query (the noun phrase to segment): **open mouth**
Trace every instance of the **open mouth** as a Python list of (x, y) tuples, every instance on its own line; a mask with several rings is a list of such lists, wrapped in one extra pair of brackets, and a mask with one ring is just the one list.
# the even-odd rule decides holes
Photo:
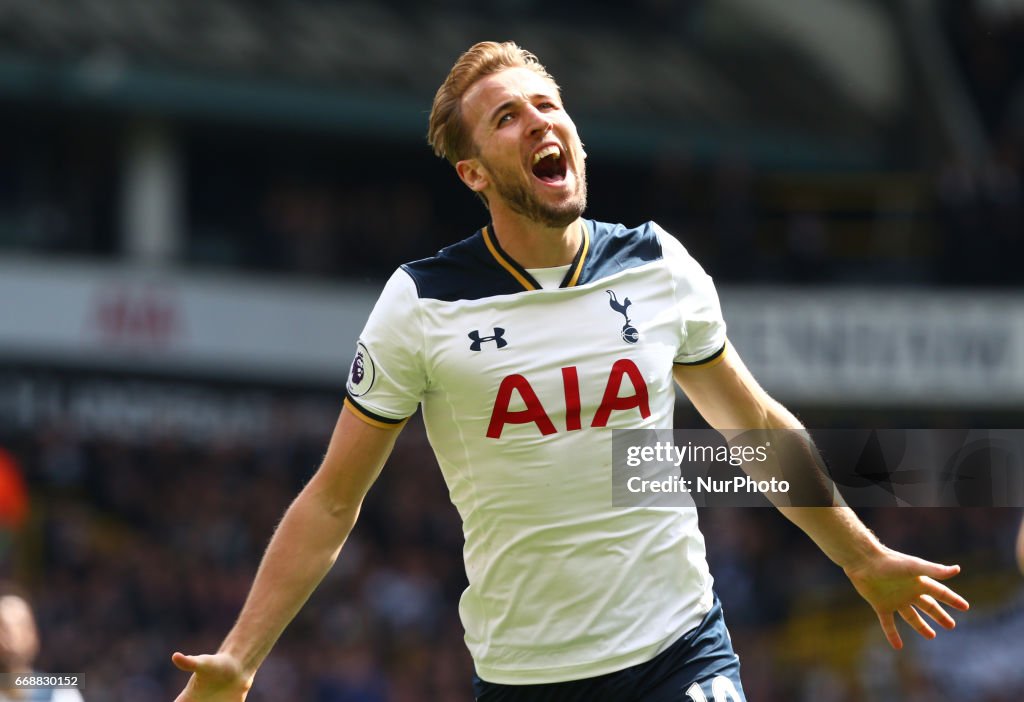
[(556, 145), (549, 145), (536, 152), (533, 157), (532, 172), (538, 179), (546, 183), (555, 184), (562, 182), (566, 178), (567, 166), (565, 155), (560, 147)]

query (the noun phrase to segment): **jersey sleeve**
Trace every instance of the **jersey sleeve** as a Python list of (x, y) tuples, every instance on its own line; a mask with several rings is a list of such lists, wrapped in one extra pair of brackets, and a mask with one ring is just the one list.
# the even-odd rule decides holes
[(673, 362), (686, 365), (698, 365), (718, 359), (724, 350), (726, 341), (726, 324), (722, 314), (718, 295), (712, 279), (676, 238), (658, 226), (654, 225), (662, 244), (663, 255), (670, 271), (675, 289), (675, 303), (680, 316), (682, 328), (682, 341)]
[(399, 269), (390, 278), (376, 303), (358, 340), (346, 387), (346, 404), (366, 422), (380, 426), (399, 424), (414, 413), (426, 388), (422, 326), (415, 283), (405, 271)]

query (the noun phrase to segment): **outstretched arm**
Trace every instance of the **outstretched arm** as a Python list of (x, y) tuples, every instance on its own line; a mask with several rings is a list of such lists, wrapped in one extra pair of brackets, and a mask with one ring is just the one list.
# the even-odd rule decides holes
[(240, 702), (245, 699), (257, 670), (286, 626), (294, 617), (334, 562), (356, 521), (364, 496), (378, 475), (400, 432), (400, 427), (384, 429), (366, 424), (347, 409), (342, 409), (322, 465), (287, 510), (267, 548), (246, 601), (236, 623), (216, 654), (187, 655), (177, 652), (171, 657), (176, 667), (193, 674), (175, 702)]
[[(896, 613), (925, 638), (934, 638), (935, 632), (921, 616), (921, 611), (946, 629), (954, 627), (954, 621), (939, 603), (963, 610), (969, 607), (965, 599), (938, 581), (952, 577), (959, 572), (959, 566), (939, 565), (885, 547), (836, 493), (833, 507), (778, 507), (783, 514), (812, 538), (825, 554), (843, 569), (858, 592), (872, 607), (891, 646), (899, 650), (903, 644), (893, 619)], [(794, 416), (759, 386), (731, 346), (718, 362), (704, 366), (675, 366), (675, 379), (707, 422), (716, 430), (775, 429), (803, 432), (804, 428)], [(787, 466), (787, 471), (802, 469), (804, 481), (809, 484), (817, 482), (819, 469), (814, 446), (805, 455), (805, 466)]]

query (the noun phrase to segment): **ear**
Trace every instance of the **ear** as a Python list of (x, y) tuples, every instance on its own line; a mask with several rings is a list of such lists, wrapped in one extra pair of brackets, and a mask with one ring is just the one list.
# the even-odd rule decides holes
[(481, 192), (487, 188), (490, 184), (490, 179), (486, 169), (478, 159), (473, 158), (459, 161), (455, 165), (456, 170), (459, 177), (473, 192)]

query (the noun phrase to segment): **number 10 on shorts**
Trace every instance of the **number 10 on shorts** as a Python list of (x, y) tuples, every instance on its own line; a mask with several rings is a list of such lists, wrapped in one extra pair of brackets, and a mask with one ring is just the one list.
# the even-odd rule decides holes
[[(712, 697), (714, 702), (743, 702), (743, 699), (733, 683), (729, 678), (722, 676), (716, 676), (711, 682)], [(706, 696), (699, 683), (694, 683), (687, 689), (686, 693), (692, 702), (709, 702), (708, 697)]]

